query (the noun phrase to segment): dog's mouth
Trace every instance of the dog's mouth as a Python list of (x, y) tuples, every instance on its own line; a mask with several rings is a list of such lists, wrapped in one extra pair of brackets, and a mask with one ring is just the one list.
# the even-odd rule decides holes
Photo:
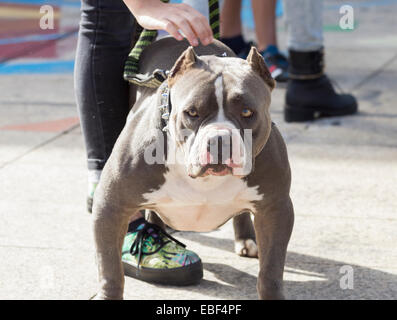
[(224, 176), (228, 175), (243, 176), (241, 172), (244, 166), (243, 157), (239, 154), (233, 154), (229, 149), (229, 154), (226, 154), (227, 159), (225, 161), (223, 156), (225, 156), (223, 150), (218, 150), (217, 149), (218, 153), (211, 153), (208, 149), (204, 152), (200, 153), (200, 154), (196, 162), (189, 164), (188, 169), (188, 175), (192, 178), (211, 176)]
[(231, 174), (233, 174), (233, 168), (225, 164), (208, 164), (201, 167), (197, 174), (189, 174), (189, 176), (193, 178), (211, 176), (209, 175), (216, 176), (223, 176)]
[(232, 168), (226, 165), (222, 164), (218, 165), (219, 164), (213, 165), (214, 164), (209, 164), (204, 167), (202, 176), (214, 175), (215, 176), (224, 176), (230, 174), (232, 174)]

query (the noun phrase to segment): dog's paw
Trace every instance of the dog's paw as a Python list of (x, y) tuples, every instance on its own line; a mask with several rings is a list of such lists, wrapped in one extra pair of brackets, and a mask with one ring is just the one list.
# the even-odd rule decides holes
[(241, 240), (236, 240), (235, 243), (235, 253), (236, 253), (241, 256), (250, 257), (258, 257), (258, 249), (256, 244), (254, 240), (250, 239), (245, 239)]

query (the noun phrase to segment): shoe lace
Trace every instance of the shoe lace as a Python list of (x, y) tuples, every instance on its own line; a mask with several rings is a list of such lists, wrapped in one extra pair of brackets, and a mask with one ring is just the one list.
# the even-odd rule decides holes
[[(137, 275), (139, 275), (141, 261), (143, 255), (150, 255), (154, 254), (164, 247), (164, 246), (172, 241), (185, 248), (187, 246), (176, 239), (169, 234), (159, 226), (148, 222), (146, 222), (143, 228), (137, 231), (137, 235), (134, 241), (131, 246), (130, 253), (135, 256), (138, 253)], [(153, 245), (158, 244), (158, 248), (151, 252), (143, 252), (143, 249), (145, 241), (150, 236), (153, 240)], [(164, 240), (165, 237), (171, 240)]]

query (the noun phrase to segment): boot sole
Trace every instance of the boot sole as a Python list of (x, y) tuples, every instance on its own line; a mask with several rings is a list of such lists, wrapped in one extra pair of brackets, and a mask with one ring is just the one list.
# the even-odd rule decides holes
[(124, 273), (127, 276), (146, 282), (160, 284), (165, 285), (182, 286), (186, 286), (196, 284), (203, 278), (203, 268), (201, 260), (199, 261), (184, 267), (167, 269), (158, 269), (141, 267), (139, 270), (139, 275), (137, 268), (125, 261), (123, 261)]
[(336, 111), (332, 110), (326, 111), (328, 110), (320, 111), (315, 108), (311, 109), (307, 108), (290, 106), (291, 105), (286, 105), (284, 109), (284, 120), (287, 122), (299, 122), (312, 121), (316, 119), (327, 117), (332, 117), (349, 115), (353, 114), (357, 112), (357, 106), (358, 105), (354, 104), (344, 109)]

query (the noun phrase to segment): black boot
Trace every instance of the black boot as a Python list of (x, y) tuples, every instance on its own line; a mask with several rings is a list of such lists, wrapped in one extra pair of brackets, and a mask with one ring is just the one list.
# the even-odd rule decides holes
[(334, 89), (328, 77), (324, 73), (324, 55), (322, 49), (318, 51), (307, 52), (289, 51), (289, 78), (287, 86), (286, 101), (284, 112), (284, 117), (286, 122), (298, 122), (312, 120), (319, 117), (340, 116), (353, 114), (357, 112), (357, 101), (352, 95), (346, 94), (337, 94)]

